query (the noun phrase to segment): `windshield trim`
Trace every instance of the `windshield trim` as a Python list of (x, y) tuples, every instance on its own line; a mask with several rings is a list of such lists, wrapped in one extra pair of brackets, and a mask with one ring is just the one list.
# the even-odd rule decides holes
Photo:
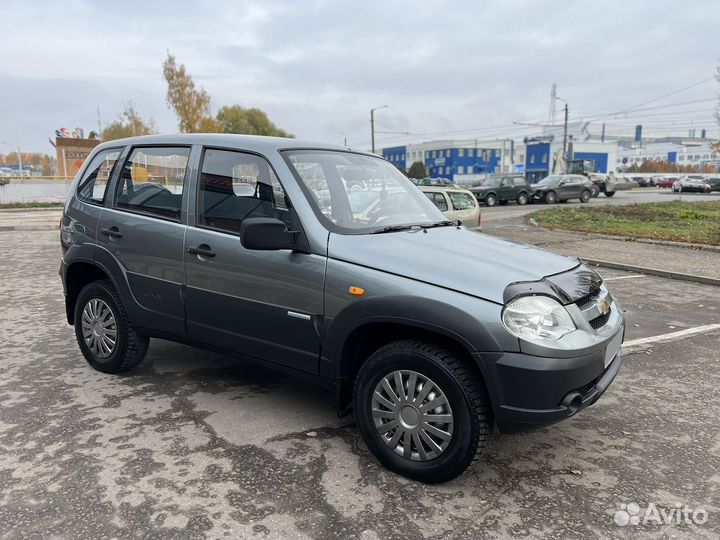
[[(277, 150), (289, 169), (315, 216), (322, 226), (331, 232), (344, 235), (364, 235), (371, 234), (382, 226), (365, 227), (356, 229), (341, 226), (334, 223), (327, 216), (323, 214), (319, 207), (314, 201), (314, 196), (311, 190), (302, 179), (290, 158), (290, 154), (298, 154), (323, 152), (356, 155), (375, 159), (384, 162), (390, 166), (395, 167), (391, 162), (379, 155), (365, 152), (334, 148), (322, 147), (291, 147)], [(415, 185), (405, 174), (398, 170), (398, 174), (402, 175), (412, 187), (416, 189), (425, 197), (419, 186)], [(417, 223), (411, 223), (406, 225), (417, 227), (435, 222), (432, 220), (427, 220)], [(442, 212), (438, 210), (443, 219), (447, 219)], [(435, 206), (428, 200), (429, 204)]]

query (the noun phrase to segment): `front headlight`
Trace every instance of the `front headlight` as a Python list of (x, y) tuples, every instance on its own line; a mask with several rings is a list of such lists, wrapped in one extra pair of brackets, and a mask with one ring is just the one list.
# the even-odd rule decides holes
[(558, 301), (546, 296), (525, 296), (509, 302), (503, 310), (502, 317), (503, 324), (511, 333), (520, 338), (531, 341), (541, 341), (556, 340), (569, 333), (576, 330), (576, 326), (566, 309)]

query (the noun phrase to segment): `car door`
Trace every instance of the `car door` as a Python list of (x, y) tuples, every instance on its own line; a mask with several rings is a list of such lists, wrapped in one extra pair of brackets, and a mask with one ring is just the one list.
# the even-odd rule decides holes
[(453, 216), (449, 206), (449, 202), (444, 192), (424, 192), (425, 194), (442, 213), (447, 217), (451, 219), (455, 219)]
[(116, 283), (126, 285), (129, 292), (127, 306), (137, 326), (178, 336), (185, 336), (185, 316), (181, 293), (185, 280), (183, 260), (183, 241), (186, 227), (183, 223), (183, 200), (191, 148), (187, 146), (134, 146), (128, 152), (115, 185), (113, 196), (103, 209), (98, 226), (96, 260), (110, 272)]
[(194, 189), (195, 199), (195, 215), (188, 228), (185, 240), (186, 303), (187, 331), (191, 339), (303, 371), (317, 373), (319, 368), (320, 338), (319, 334), (323, 313), (323, 292), (326, 257), (319, 255), (288, 250), (264, 251), (246, 249), (241, 243), (239, 233), (242, 220), (253, 217), (271, 217), (283, 220), (291, 230), (300, 230), (300, 224), (285, 192), (269, 162), (259, 154), (209, 147), (203, 150)]
[(501, 181), (498, 191), (498, 200), (503, 201), (514, 200), (514, 188), (512, 184), (512, 178), (508, 177), (504, 177)]

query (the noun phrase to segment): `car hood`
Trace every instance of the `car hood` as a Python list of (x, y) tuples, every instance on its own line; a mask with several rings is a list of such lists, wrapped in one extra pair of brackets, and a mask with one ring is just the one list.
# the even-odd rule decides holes
[(578, 259), (557, 254), (527, 245), (471, 231), (465, 228), (439, 227), (425, 231), (416, 229), (372, 235), (343, 235), (331, 233), (328, 246), (328, 257), (353, 263), (447, 288), (502, 304), (504, 290), (510, 283), (532, 281), (570, 270), (579, 264)]

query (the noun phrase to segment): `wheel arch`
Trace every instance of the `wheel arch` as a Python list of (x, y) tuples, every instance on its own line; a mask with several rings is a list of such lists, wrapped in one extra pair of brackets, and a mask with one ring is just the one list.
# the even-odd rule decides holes
[[(332, 322), (326, 333), (323, 349), (323, 359), (333, 365), (337, 394), (337, 410), (340, 415), (346, 413), (351, 402), (353, 384), (360, 368), (370, 355), (381, 347), (394, 341), (411, 338), (434, 343), (449, 350), (473, 367), (486, 390), (491, 403), (495, 403), (493, 385), (488, 371), (479, 357), (483, 352), (500, 352), (500, 346), (492, 336), (477, 320), (458, 308), (441, 302), (412, 297), (386, 297), (357, 302), (349, 307)], [(438, 320), (452, 322), (452, 326), (437, 324)], [(357, 313), (364, 313), (364, 317), (356, 318)]]
[(65, 293), (66, 295), (65, 302), (67, 322), (72, 326), (74, 323), (74, 314), (76, 301), (81, 290), (88, 284), (103, 279), (107, 279), (114, 283), (108, 272), (92, 261), (84, 260), (78, 260), (68, 265), (64, 273)]

